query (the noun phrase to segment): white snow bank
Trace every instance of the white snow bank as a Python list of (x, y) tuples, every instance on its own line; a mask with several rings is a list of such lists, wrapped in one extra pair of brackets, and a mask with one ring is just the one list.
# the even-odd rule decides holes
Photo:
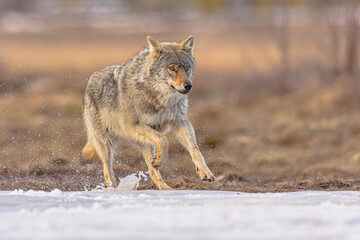
[(303, 192), (258, 194), (214, 191), (116, 191), (62, 192), (56, 189), (51, 192), (17, 190), (12, 192), (0, 191), (0, 239), (198, 239), (351, 239), (359, 239), (360, 233), (360, 192), (321, 192), (311, 191)]

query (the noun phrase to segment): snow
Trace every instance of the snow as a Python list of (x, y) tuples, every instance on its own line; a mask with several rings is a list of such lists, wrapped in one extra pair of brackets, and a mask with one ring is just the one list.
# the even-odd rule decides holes
[(117, 190), (136, 190), (139, 185), (140, 181), (143, 178), (146, 182), (148, 179), (148, 178), (146, 174), (142, 171), (138, 171), (140, 172), (134, 173), (123, 178), (120, 178), (120, 182), (116, 189)]
[[(328, 192), (310, 191), (283, 193), (253, 193), (210, 191), (159, 191), (149, 190), (145, 191), (107, 190), (98, 190), (78, 192), (63, 192), (56, 189), (50, 192), (17, 190), (13, 191), (0, 191), (0, 239), (198, 239), (351, 239), (360, 239), (360, 192), (345, 191), (339, 192)], [(136, 182), (133, 177), (129, 177), (132, 182)]]

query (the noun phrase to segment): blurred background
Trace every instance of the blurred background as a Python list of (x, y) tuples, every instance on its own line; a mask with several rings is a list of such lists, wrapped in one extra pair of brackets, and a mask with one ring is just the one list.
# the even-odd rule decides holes
[[(83, 166), (79, 166), (79, 154), (87, 139), (82, 118), (82, 98), (87, 78), (95, 71), (105, 66), (126, 61), (147, 45), (146, 36), (150, 35), (160, 41), (181, 41), (193, 34), (195, 41), (194, 55), (197, 62), (194, 78), (194, 89), (189, 96), (190, 102), (189, 115), (197, 134), (198, 142), (209, 166), (219, 179), (216, 183), (202, 183), (197, 177), (189, 155), (170, 134), (170, 160), (160, 169), (169, 185), (176, 188), (236, 190), (253, 192), (286, 191), (303, 189), (360, 190), (360, 90), (359, 47), (360, 1), (311, 0), (246, 0), (242, 1), (230, 0), (86, 0), (0, 0), (0, 189), (75, 190), (91, 189), (103, 183), (101, 162)], [(147, 169), (141, 155), (125, 141), (118, 149), (114, 168), (118, 179)], [(141, 182), (140, 189), (155, 188), (150, 180)]]

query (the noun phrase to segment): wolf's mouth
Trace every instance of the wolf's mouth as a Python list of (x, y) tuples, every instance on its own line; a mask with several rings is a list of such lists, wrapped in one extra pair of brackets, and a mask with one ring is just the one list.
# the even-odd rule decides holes
[(186, 94), (190, 92), (190, 90), (177, 90), (178, 92), (182, 94)]
[(171, 88), (182, 94), (186, 94), (190, 92), (190, 90), (179, 90), (176, 88), (171, 84), (170, 83)]

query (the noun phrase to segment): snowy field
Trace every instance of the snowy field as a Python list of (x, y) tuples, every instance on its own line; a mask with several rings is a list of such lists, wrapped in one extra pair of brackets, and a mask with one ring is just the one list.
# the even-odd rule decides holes
[(98, 190), (79, 192), (63, 192), (56, 189), (51, 192), (33, 191), (0, 191), (0, 239), (198, 239), (355, 239), (360, 239), (360, 192), (323, 192), (313, 191), (282, 193), (269, 193), (261, 194), (234, 192), (208, 191), (142, 191)]

